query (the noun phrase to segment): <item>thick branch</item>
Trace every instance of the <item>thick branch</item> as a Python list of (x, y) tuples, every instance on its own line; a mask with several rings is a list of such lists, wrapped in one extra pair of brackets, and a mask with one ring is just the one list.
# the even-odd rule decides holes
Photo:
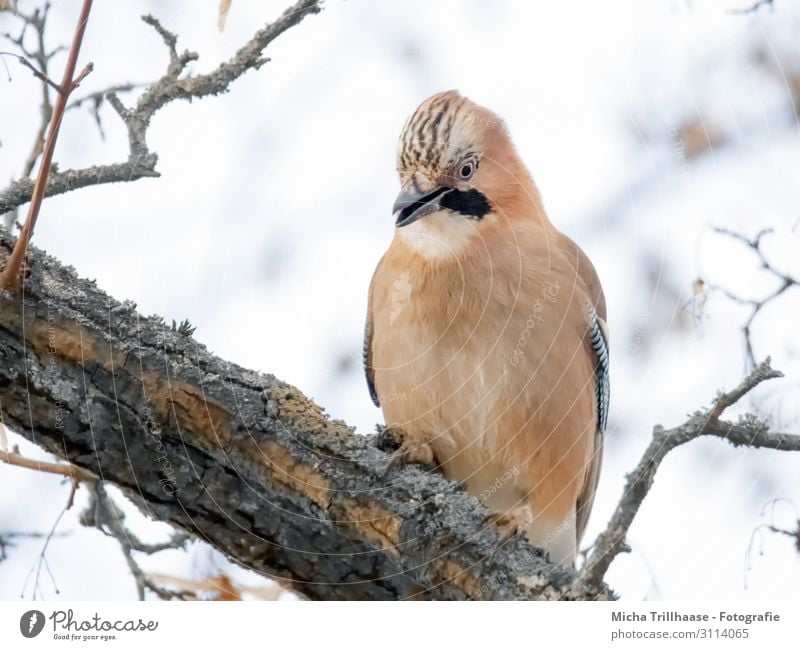
[(751, 415), (742, 416), (736, 424), (718, 419), (725, 409), (733, 405), (762, 382), (766, 380), (784, 376), (780, 372), (772, 369), (768, 358), (758, 365), (741, 384), (729, 392), (719, 395), (712, 408), (697, 412), (685, 423), (672, 429), (666, 430), (659, 426), (655, 427), (652, 439), (635, 469), (628, 474), (623, 495), (606, 529), (598, 538), (582, 572), (582, 578), (589, 587), (601, 584), (612, 561), (620, 553), (628, 550), (625, 540), (628, 530), (653, 484), (656, 473), (667, 454), (675, 448), (702, 436), (709, 435), (723, 438), (734, 445), (790, 451), (800, 451), (800, 435), (781, 433), (770, 433), (766, 424)]
[[(552, 565), (524, 541), (500, 545), (497, 529), (485, 522), (487, 512), (466, 492), (437, 473), (411, 467), (384, 475), (390, 457), (369, 437), (357, 435), (342, 422), (329, 420), (320, 408), (295, 389), (271, 376), (255, 373), (215, 357), (194, 340), (173, 331), (162, 319), (141, 317), (130, 302), (119, 303), (41, 252), (30, 248), (30, 271), (19, 297), (6, 295), (0, 302), (0, 401), (7, 425), (58, 456), (118, 486), (152, 517), (172, 524), (211, 543), (234, 560), (312, 598), (365, 599), (433, 598), (444, 599), (540, 599), (609, 597), (606, 587), (588, 590), (575, 584), (575, 573)], [(0, 258), (9, 245), (0, 238)]]
[[(55, 173), (51, 173), (45, 195), (50, 196), (93, 185), (115, 182), (126, 182), (159, 175), (156, 169), (157, 154), (149, 149), (146, 140), (146, 133), (153, 115), (163, 107), (177, 99), (193, 99), (227, 92), (231, 83), (251, 69), (258, 69), (269, 60), (263, 57), (263, 50), (278, 36), (301, 21), (306, 16), (321, 11), (319, 0), (299, 0), (274, 22), (262, 28), (229, 60), (221, 64), (208, 74), (181, 76), (188, 64), (199, 57), (196, 53), (185, 51), (180, 55), (176, 49), (177, 37), (168, 31), (153, 16), (145, 16), (142, 20), (155, 28), (167, 46), (170, 58), (166, 73), (143, 93), (133, 108), (126, 108), (113, 92), (106, 97), (124, 122), (128, 131), (129, 149), (128, 159), (123, 162)], [(0, 193), (0, 214), (10, 211), (31, 200), (34, 184), (27, 178), (20, 178)]]

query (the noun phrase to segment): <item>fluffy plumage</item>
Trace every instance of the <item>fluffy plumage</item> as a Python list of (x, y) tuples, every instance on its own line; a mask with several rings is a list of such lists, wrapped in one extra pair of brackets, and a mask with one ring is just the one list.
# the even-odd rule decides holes
[(602, 441), (608, 409), (608, 353), (605, 300), (596, 272), (584, 252), (550, 223), (533, 180), (518, 155), (500, 118), (452, 90), (429, 98), (411, 115), (402, 132), (396, 162), (403, 189), (394, 208), (398, 226), (391, 244), (378, 265), (370, 289), (364, 351), (367, 377), (374, 401), (382, 407), (386, 423), (402, 433), (406, 457), (435, 460), (447, 477), (461, 482), (491, 510), (525, 531), (531, 542), (548, 550), (553, 561), (572, 564), (590, 512), (599, 475)]

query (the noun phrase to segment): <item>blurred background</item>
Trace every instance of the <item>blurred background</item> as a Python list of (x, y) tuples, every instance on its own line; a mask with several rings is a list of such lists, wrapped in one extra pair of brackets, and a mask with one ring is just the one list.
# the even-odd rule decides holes
[[(327, 0), (322, 11), (284, 34), (266, 50), (271, 63), (235, 82), (226, 96), (170, 105), (155, 117), (148, 135), (162, 178), (85, 189), (45, 200), (33, 241), (117, 298), (134, 300), (142, 313), (192, 321), (196, 338), (221, 357), (288, 381), (361, 432), (371, 432), (382, 417), (370, 401), (361, 371), (361, 337), (369, 279), (393, 232), (391, 206), (399, 186), (393, 164), (397, 137), (408, 113), (433, 92), (453, 88), (501, 114), (537, 182), (552, 221), (583, 246), (597, 267), (608, 298), (612, 356), (612, 406), (600, 487), (585, 543), (603, 529), (620, 495), (624, 479), (648, 443), (654, 424), (673, 426), (741, 379), (748, 367), (741, 328), (751, 310), (709, 287), (720, 285), (745, 298), (761, 299), (778, 284), (746, 246), (712, 230), (722, 226), (750, 237), (771, 226), (762, 246), (777, 268), (800, 278), (800, 1), (775, 0), (745, 14), (752, 2), (641, 0), (602, 2), (531, 2)], [(800, 517), (800, 459), (788, 453), (737, 449), (713, 439), (692, 442), (669, 455), (630, 533), (631, 553), (616, 560), (607, 578), (624, 600), (799, 599), (800, 555), (789, 537), (767, 531), (765, 524), (791, 529)], [(39, 572), (38, 598), (135, 599), (135, 586), (116, 541), (78, 523), (85, 495), (59, 521), (42, 565), (43, 538), (12, 537), (9, 533), (48, 534), (68, 501), (69, 485), (54, 477), (0, 464), (0, 537), (13, 543), (0, 563), (0, 599), (30, 598)], [(139, 15), (151, 12), (180, 37), (179, 46), (200, 52), (193, 71), (210, 71), (289, 4), (234, 0), (223, 34), (217, 31), (217, 2), (96, 2), (80, 57), (96, 65), (75, 96), (116, 84), (150, 82), (164, 73), (168, 51)], [(762, 386), (740, 407), (768, 417), (779, 430), (797, 431), (800, 418), (800, 293), (796, 287), (766, 306), (752, 324), (755, 359), (770, 355), (787, 377)], [(38, 126), (41, 85), (8, 57), (0, 77), (0, 187), (20, 176)], [(115, 113), (105, 104), (100, 109), (104, 138), (88, 108), (67, 113), (54, 158), (62, 169), (127, 159), (126, 133)], [(225, 573), (242, 584), (265, 585), (264, 578), (231, 566), (211, 548), (195, 542), (187, 552), (171, 551), (140, 559), (145, 570), (194, 580)], [(69, 42), (79, 10), (79, 0), (61, 0), (51, 10), (46, 37), (51, 47)], [(129, 526), (147, 540), (164, 539), (169, 529), (127, 508)], [(20, 31), (18, 18), (0, 12), (0, 33)], [(42, 452), (13, 433), (9, 442), (42, 459)], [(51, 64), (59, 79), (66, 55), (60, 53)], [(38, 3), (19, 0), (20, 10), (31, 11)], [(129, 104), (137, 91), (120, 95)]]

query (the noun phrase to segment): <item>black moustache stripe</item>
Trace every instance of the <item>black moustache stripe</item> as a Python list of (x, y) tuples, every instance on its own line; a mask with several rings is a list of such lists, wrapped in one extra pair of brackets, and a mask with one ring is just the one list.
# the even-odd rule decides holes
[(491, 204), (483, 193), (475, 189), (471, 189), (467, 191), (453, 190), (445, 195), (440, 202), (441, 207), (449, 209), (466, 217), (480, 219), (484, 217), (491, 209)]

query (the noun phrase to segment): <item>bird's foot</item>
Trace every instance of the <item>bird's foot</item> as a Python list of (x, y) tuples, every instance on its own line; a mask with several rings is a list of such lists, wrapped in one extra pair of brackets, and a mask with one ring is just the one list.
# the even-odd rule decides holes
[(400, 445), (392, 455), (385, 471), (384, 476), (395, 470), (400, 469), (410, 464), (419, 464), (434, 467), (436, 463), (434, 451), (428, 443), (409, 436), (401, 430), (395, 428), (391, 430), (393, 437), (401, 441)]
[(485, 521), (498, 527), (501, 546), (513, 538), (515, 547), (518, 540), (526, 535), (526, 532), (532, 521), (532, 514), (529, 506), (523, 506), (504, 512), (494, 512), (490, 513), (486, 516)]

